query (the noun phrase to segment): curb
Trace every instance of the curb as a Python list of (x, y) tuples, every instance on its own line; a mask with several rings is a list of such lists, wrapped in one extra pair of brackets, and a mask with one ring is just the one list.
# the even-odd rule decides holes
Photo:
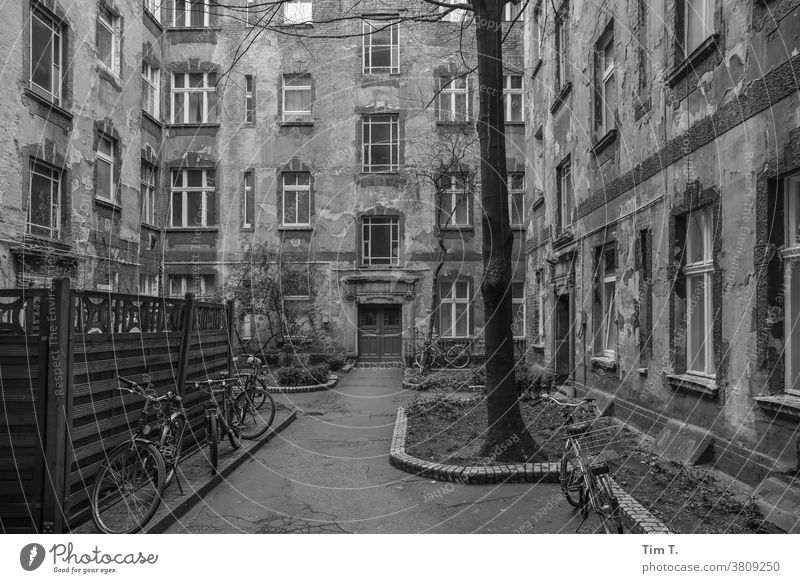
[[(461, 466), (428, 461), (416, 458), (406, 453), (407, 418), (403, 407), (398, 408), (389, 459), (392, 466), (408, 473), (444, 482), (452, 482), (461, 484), (538, 483), (559, 483), (559, 466), (558, 462)], [(629, 533), (644, 534), (671, 534), (671, 530), (624, 490), (612, 479), (612, 489), (619, 501), (623, 524)]]
[[(407, 390), (411, 390), (423, 393), (429, 392), (428, 390), (419, 390), (420, 383), (415, 383), (403, 380), (402, 385), (402, 389)], [(483, 392), (485, 389), (485, 385), (466, 385), (456, 390), (462, 392)]]
[(276, 426), (271, 428), (266, 434), (215, 475), (211, 477), (203, 484), (192, 492), (181, 502), (165, 515), (143, 531), (148, 534), (159, 534), (163, 532), (183, 516), (207, 495), (213, 489), (248, 459), (252, 458), (253, 454), (276, 435), (285, 429), (297, 419), (298, 412), (294, 410), (289, 416)]
[(296, 386), (270, 386), (266, 387), (266, 392), (273, 394), (283, 394), (306, 393), (316, 392), (328, 390), (334, 388), (338, 382), (338, 377), (331, 379), (323, 384)]

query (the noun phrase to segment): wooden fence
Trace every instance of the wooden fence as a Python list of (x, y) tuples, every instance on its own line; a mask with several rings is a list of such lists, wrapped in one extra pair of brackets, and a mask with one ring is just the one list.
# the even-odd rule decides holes
[[(56, 278), (51, 289), (0, 290), (0, 416), (0, 526), (4, 532), (64, 532), (88, 519), (88, 495), (101, 462), (112, 448), (129, 438), (143, 404), (140, 397), (117, 391), (117, 375), (152, 380), (159, 393), (186, 387), (186, 379), (207, 377), (231, 366), (231, 306), (196, 302), (189, 293), (185, 299), (161, 298), (71, 290), (67, 278)], [(184, 448), (191, 448), (204, 440), (202, 391), (181, 391), (190, 420)]]

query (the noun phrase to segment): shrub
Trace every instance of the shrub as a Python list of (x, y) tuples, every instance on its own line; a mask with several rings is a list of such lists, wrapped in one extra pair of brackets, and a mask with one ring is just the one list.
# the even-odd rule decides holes
[(539, 365), (519, 365), (515, 370), (517, 381), (518, 392), (520, 395), (528, 393), (550, 391), (554, 382), (554, 377), (552, 371)]
[(405, 375), (405, 381), (412, 389), (420, 391), (438, 390), (447, 392), (456, 391), (467, 391), (471, 385), (483, 385), (485, 382), (485, 376), (482, 369), (474, 370), (441, 370), (422, 372), (417, 369), (407, 367)]
[(274, 375), (278, 383), (282, 386), (300, 386), (326, 383), (328, 379), (329, 367), (324, 363), (308, 367), (297, 365), (282, 367), (275, 370)]
[(338, 371), (343, 367), (345, 363), (345, 359), (344, 355), (334, 355), (328, 358), (327, 362), (331, 371)]

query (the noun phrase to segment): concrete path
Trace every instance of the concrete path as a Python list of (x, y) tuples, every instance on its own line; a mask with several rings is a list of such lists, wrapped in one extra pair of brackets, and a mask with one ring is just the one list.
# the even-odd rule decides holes
[[(414, 398), (414, 392), (401, 390), (402, 369), (356, 369), (345, 375), (335, 390), (326, 392), (280, 397), (302, 411), (298, 420), (244, 464), (166, 532), (218, 533), (223, 532), (266, 533), (449, 533), (575, 532), (580, 520), (561, 496), (557, 484), (522, 484), (466, 486), (438, 482), (413, 476), (389, 466), (388, 456), (397, 407)], [(581, 532), (590, 532), (598, 525), (590, 520), (581, 527)]]

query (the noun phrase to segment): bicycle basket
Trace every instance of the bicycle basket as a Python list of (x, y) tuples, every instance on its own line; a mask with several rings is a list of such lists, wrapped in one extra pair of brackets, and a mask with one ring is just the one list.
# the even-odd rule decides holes
[(602, 464), (620, 456), (620, 440), (621, 426), (617, 425), (611, 417), (599, 417), (567, 425), (563, 428), (566, 437), (572, 438), (578, 445), (579, 455), (590, 465)]

